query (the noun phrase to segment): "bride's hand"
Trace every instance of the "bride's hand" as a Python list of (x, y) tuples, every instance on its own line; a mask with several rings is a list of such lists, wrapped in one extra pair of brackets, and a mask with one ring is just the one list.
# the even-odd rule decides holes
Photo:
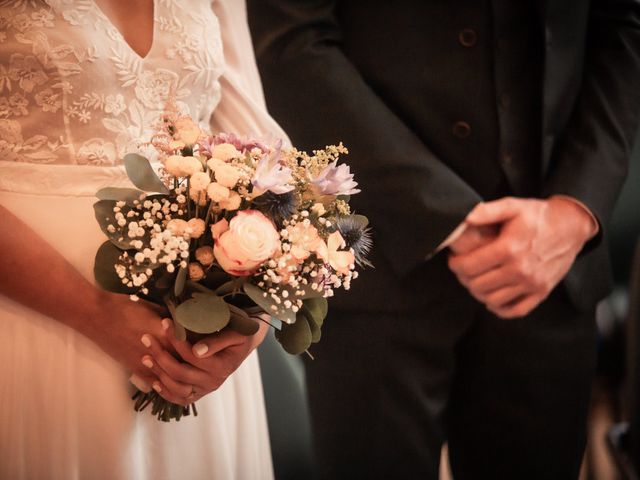
[(160, 379), (153, 383), (153, 387), (162, 397), (171, 402), (185, 406), (194, 402), (209, 393), (218, 389), (223, 383), (240, 365), (246, 358), (264, 339), (269, 327), (266, 323), (260, 321), (260, 330), (253, 336), (244, 336), (228, 328), (201, 339), (195, 346), (186, 341), (180, 341), (176, 339), (171, 321), (165, 318), (162, 322), (166, 333), (165, 337), (186, 363), (176, 359), (158, 340), (149, 335), (150, 345), (145, 360), (148, 360), (149, 370)]
[[(85, 322), (81, 329), (83, 333), (114, 359), (132, 373), (150, 386), (159, 378), (142, 364), (142, 359), (148, 353), (148, 349), (144, 344), (143, 335), (154, 336), (165, 349), (174, 350), (166, 337), (161, 325), (162, 309), (155, 304), (141, 300), (135, 302), (130, 300), (128, 296), (105, 292), (95, 314)], [(143, 386), (136, 382), (138, 387)]]

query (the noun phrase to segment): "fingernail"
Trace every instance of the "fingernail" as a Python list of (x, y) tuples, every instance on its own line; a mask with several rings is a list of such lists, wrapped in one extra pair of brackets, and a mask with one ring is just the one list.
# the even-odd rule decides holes
[(148, 334), (144, 334), (141, 338), (141, 342), (144, 346), (148, 348), (151, 347), (151, 340)]
[(152, 386), (152, 388), (157, 392), (159, 393), (163, 390), (158, 382), (154, 382)]
[(208, 349), (208, 346), (205, 344), (197, 344), (194, 348), (194, 350), (197, 356), (201, 356), (200, 357), (207, 353)]
[(144, 356), (142, 360), (142, 364), (146, 367), (150, 369), (153, 368), (153, 363), (152, 358)]
[(166, 319), (162, 319), (161, 324), (164, 331), (168, 330), (170, 326), (171, 325), (169, 320), (165, 318)]
[(141, 391), (145, 393), (148, 393), (151, 389), (151, 388), (147, 382), (137, 375), (136, 374), (132, 374), (129, 379), (130, 382)]

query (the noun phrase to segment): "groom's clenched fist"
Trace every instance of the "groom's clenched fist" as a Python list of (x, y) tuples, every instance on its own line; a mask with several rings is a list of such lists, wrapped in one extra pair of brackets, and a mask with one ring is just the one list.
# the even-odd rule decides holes
[(514, 318), (526, 315), (543, 301), (566, 274), (586, 242), (598, 232), (597, 222), (585, 207), (566, 197), (553, 197), (546, 200), (507, 198), (479, 204), (464, 221), (471, 229), (492, 226), (497, 227), (497, 235), (473, 250), (457, 254), (453, 248), (449, 257), (449, 266), (459, 280), (477, 300), (485, 304), (490, 311), (503, 318)]

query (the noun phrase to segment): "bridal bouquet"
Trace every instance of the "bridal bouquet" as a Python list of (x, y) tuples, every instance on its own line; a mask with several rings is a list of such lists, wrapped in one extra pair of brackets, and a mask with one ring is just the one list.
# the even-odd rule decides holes
[[(284, 148), (280, 141), (269, 144), (239, 138), (231, 134), (208, 135), (201, 131), (191, 118), (166, 115), (151, 143), (160, 155), (162, 166), (157, 174), (148, 159), (138, 154), (127, 154), (124, 159), (126, 171), (135, 188), (104, 188), (97, 192), (98, 201), (94, 206), (96, 218), (108, 239), (98, 250), (95, 261), (95, 278), (107, 290), (131, 295), (132, 300), (143, 298), (166, 306), (173, 318), (177, 337), (190, 340), (228, 327), (244, 335), (256, 334), (261, 318), (269, 318), (277, 339), (287, 352), (298, 355), (320, 340), (322, 324), (327, 313), (327, 299), (338, 288), (349, 289), (352, 280), (357, 277), (356, 264), (367, 265), (366, 256), (371, 244), (366, 216), (352, 214), (348, 196), (359, 192), (347, 165), (338, 163), (340, 155), (349, 153), (341, 144), (308, 154), (292, 148)], [(152, 390), (148, 393), (137, 392), (134, 398), (137, 411), (152, 403), (152, 412), (165, 422), (189, 414), (193, 405), (185, 407), (169, 403)]]

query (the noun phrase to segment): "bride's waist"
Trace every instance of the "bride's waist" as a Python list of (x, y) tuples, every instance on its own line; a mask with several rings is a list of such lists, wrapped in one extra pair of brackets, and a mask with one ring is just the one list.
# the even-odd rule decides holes
[(133, 187), (127, 175), (123, 165), (113, 166), (66, 165), (54, 164), (39, 164), (5, 161), (0, 161), (0, 191), (4, 191), (38, 195), (83, 196), (93, 197), (99, 188), (110, 187)]

